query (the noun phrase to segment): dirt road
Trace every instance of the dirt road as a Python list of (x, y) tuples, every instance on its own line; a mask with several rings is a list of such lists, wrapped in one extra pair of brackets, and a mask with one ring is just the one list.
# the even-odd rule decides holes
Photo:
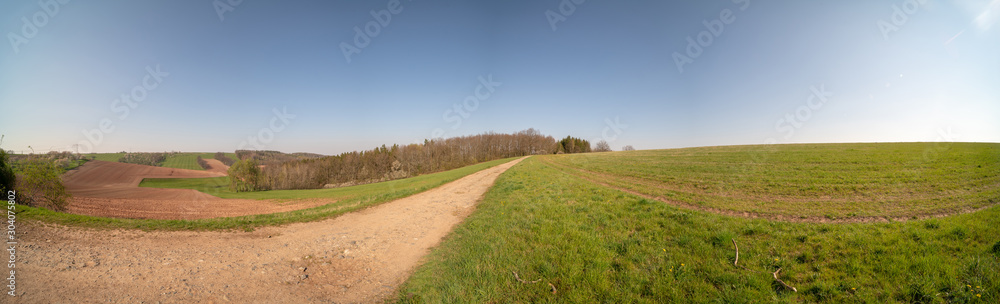
[(500, 174), (521, 160), (517, 160), (475, 173), (432, 190), (329, 220), (260, 229), (254, 232), (159, 232), (88, 230), (32, 224), (17, 228), (21, 236), (18, 254), (16, 303), (157, 303), (306, 303), (310, 302), (363, 303), (377, 302), (389, 296), (409, 275), (422, 257), (474, 209), (476, 203)]

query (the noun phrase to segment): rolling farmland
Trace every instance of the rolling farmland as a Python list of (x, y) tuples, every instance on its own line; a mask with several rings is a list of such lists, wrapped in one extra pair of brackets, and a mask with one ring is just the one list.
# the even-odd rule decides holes
[(162, 167), (195, 170), (206, 170), (200, 166), (197, 161), (197, 157), (201, 155), (204, 159), (203, 153), (176, 153), (178, 154), (173, 154), (167, 157), (165, 161), (163, 162)]
[[(766, 146), (735, 146), (536, 156), (528, 157), (501, 174), (471, 209), (449, 209), (452, 216), (467, 217), (437, 245), (419, 242), (431, 251), (426, 257), (404, 263), (415, 270), (395, 270), (388, 276), (402, 284), (398, 289), (357, 289), (343, 294), (322, 289), (294, 289), (301, 293), (339, 299), (355, 299), (359, 293), (378, 298), (389, 296), (402, 303), (473, 302), (625, 302), (648, 303), (695, 302), (995, 302), (1000, 296), (1000, 193), (1000, 144), (954, 143), (943, 146), (931, 143), (896, 143), (892, 144), (813, 144)], [(241, 236), (216, 236), (214, 230), (266, 231), (262, 237), (285, 232), (325, 239), (327, 221), (337, 221), (343, 216), (368, 223), (389, 215), (406, 217), (415, 205), (391, 203), (432, 189), (429, 195), (466, 195), (466, 190), (449, 182), (477, 183), (466, 177), (512, 160), (504, 159), (417, 177), (343, 188), (231, 192), (225, 173), (106, 163), (116, 183), (107, 189), (98, 178), (83, 178), (102, 163), (94, 161), (67, 175), (70, 191), (81, 195), (69, 210), (103, 210), (125, 215), (112, 218), (57, 212), (23, 206), (19, 218), (71, 226), (121, 230), (159, 230), (163, 237), (174, 238), (175, 230), (197, 230), (197, 238), (218, 238), (241, 248), (254, 248), (259, 241), (247, 241)], [(301, 265), (314, 280), (324, 280), (326, 272), (359, 271), (340, 259), (373, 244), (336, 242), (339, 252), (317, 251), (318, 260), (309, 261), (277, 243), (268, 245), (284, 259), (264, 269), (284, 273)], [(197, 196), (173, 207), (162, 202), (124, 201), (109, 205), (100, 199), (122, 200), (115, 195), (146, 192), (152, 197)], [(417, 232), (402, 239), (389, 232), (379, 249), (409, 247), (424, 234)], [(277, 212), (229, 217), (211, 215), (267, 209)], [(109, 240), (145, 253), (147, 243)], [(391, 255), (366, 257), (374, 266), (389, 263)], [(151, 209), (182, 216), (140, 219), (134, 215), (154, 217)], [(112, 269), (96, 268), (81, 271), (88, 276), (109, 274)], [(437, 206), (440, 199), (418, 199), (421, 208)], [(393, 210), (375, 214), (365, 210), (389, 204)], [(292, 276), (283, 287), (312, 282)], [(288, 237), (277, 241), (310, 244), (311, 240)], [(341, 277), (345, 280), (369, 277), (359, 272)], [(126, 260), (142, 263), (149, 257), (135, 256)], [(407, 219), (406, 225), (420, 224), (420, 219)], [(358, 238), (368, 232), (357, 231), (348, 237)], [(159, 236), (141, 237), (153, 244)], [(184, 243), (177, 250), (196, 248)], [(214, 276), (207, 284), (222, 282)], [(252, 264), (255, 258), (239, 256)], [(412, 272), (408, 279), (398, 275)]]
[[(462, 302), (625, 302), (648, 303), (699, 302), (996, 302), (1000, 295), (1000, 212), (998, 191), (1000, 144), (955, 144), (938, 153), (933, 162), (924, 161), (923, 153), (930, 144), (903, 144), (784, 145), (775, 147), (738, 146), (532, 157), (502, 175), (473, 214), (435, 251), (400, 291), (397, 300), (406, 303)], [(734, 266), (736, 247), (738, 243), (740, 266)], [(775, 280), (774, 276), (798, 290), (794, 291)], [(754, 153), (768, 154), (752, 163)]]
[[(168, 153), (168, 155), (160, 166), (170, 168), (197, 170), (206, 170), (197, 163), (197, 157), (201, 157), (204, 159), (214, 159), (216, 153), (179, 152)], [(94, 153), (92, 154), (86, 154), (97, 160), (117, 162), (127, 153)], [(236, 153), (225, 153), (226, 156), (236, 160)]]
[(562, 172), (594, 181), (643, 196), (689, 207), (742, 216), (756, 216), (785, 220), (805, 220), (872, 219), (924, 217), (972, 210), (996, 204), (1000, 196), (1000, 144), (953, 143), (945, 150), (937, 151), (933, 143), (895, 143), (891, 144), (844, 144), (784, 145), (769, 149), (763, 146), (712, 147), (606, 154), (584, 154), (561, 157), (543, 157), (544, 161)]
[[(309, 206), (285, 212), (229, 217), (207, 218), (189, 215), (191, 211), (160, 214), (159, 219), (129, 218), (129, 206), (120, 201), (112, 205), (119, 218), (112, 218), (50, 211), (45, 209), (23, 206), (20, 215), (27, 219), (87, 227), (156, 230), (226, 230), (231, 229), (250, 230), (260, 227), (321, 220), (426, 191), (476, 172), (508, 162), (513, 159), (502, 159), (452, 170), (386, 182), (331, 189), (283, 190), (256, 192), (232, 192), (228, 187), (228, 176), (215, 177), (209, 172), (190, 171), (207, 177), (191, 178), (159, 176), (151, 178), (142, 178), (143, 174), (130, 174), (114, 177), (128, 181), (124, 186), (109, 189), (100, 189), (91, 185), (94, 181), (84, 178), (79, 199), (85, 200), (87, 210), (102, 210), (101, 205), (108, 205), (107, 202), (91, 202), (92, 198), (111, 199), (127, 199), (116, 195), (123, 192), (129, 197), (136, 193), (153, 193), (158, 195), (175, 196), (170, 190), (182, 189), (182, 195), (192, 195), (188, 190), (200, 196), (208, 196), (209, 203), (188, 204), (211, 210), (211, 202), (221, 199), (233, 199), (252, 202), (279, 208), (288, 205)], [(155, 171), (169, 171), (171, 169), (143, 166), (138, 166)], [(146, 208), (150, 204), (133, 204), (136, 210)], [(124, 165), (132, 168), (139, 165)], [(178, 206), (185, 201), (177, 201)], [(185, 218), (190, 220), (174, 220)]]
[(95, 153), (93, 154), (88, 154), (88, 156), (94, 157), (95, 160), (98, 160), (114, 162), (118, 162), (119, 159), (125, 155), (125, 153)]

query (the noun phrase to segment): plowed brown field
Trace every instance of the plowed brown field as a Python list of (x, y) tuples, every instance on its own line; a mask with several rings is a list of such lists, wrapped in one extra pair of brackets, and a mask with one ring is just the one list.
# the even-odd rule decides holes
[(31, 222), (19, 229), (17, 297), (3, 297), (6, 303), (382, 303), (392, 296), (426, 254), (475, 208), (478, 201), (502, 173), (520, 161), (516, 160), (474, 173), (434, 189), (327, 220), (274, 227), (264, 227), (251, 232), (228, 232), (155, 231), (83, 229)]
[(186, 189), (162, 189), (137, 187), (143, 178), (192, 178), (225, 176), (225, 165), (212, 158), (209, 162), (211, 168), (206, 171), (167, 168), (93, 160), (88, 162), (82, 166), (63, 175), (64, 185), (72, 196), (67, 210), (72, 213), (106, 217), (162, 219), (191, 219), (238, 216), (282, 212), (313, 207), (333, 202), (328, 200), (317, 199), (296, 201), (291, 203), (266, 200), (223, 199), (194, 190)]
[(206, 171), (213, 172), (217, 172), (226, 175), (229, 167), (220, 161), (215, 159), (204, 159), (204, 161), (208, 163), (209, 167)]

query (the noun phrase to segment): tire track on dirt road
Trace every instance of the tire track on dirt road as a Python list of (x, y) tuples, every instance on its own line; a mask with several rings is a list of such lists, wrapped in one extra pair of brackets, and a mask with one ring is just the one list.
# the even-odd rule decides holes
[(392, 296), (398, 286), (405, 281), (424, 255), (468, 215), (499, 175), (519, 162), (523, 158), (483, 170), (436, 188), (415, 195), (323, 221), (262, 228), (252, 232), (146, 232), (131, 230), (102, 230), (59, 226), (34, 222), (18, 228), (21, 234), (17, 270), (17, 297), (5, 299), (5, 303), (157, 303), (296, 303), (319, 302), (354, 303), (378, 302)]

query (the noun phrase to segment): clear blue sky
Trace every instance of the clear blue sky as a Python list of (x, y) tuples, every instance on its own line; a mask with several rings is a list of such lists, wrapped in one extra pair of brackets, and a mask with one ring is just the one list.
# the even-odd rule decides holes
[[(4, 134), (3, 148), (16, 151), (80, 149), (84, 151), (232, 151), (239, 147), (331, 154), (395, 143), (412, 143), (437, 135), (446, 137), (491, 131), (512, 132), (532, 127), (546, 134), (608, 140), (616, 150), (627, 144), (640, 149), (739, 144), (815, 142), (973, 141), (1000, 142), (1000, 0), (854, 1), (586, 1), (576, 6), (573, 1), (407, 1), (299, 1), (210, 1), (41, 1), (0, 1), (0, 31), (5, 38), (0, 49), (0, 133)], [(363, 32), (369, 23), (370, 41), (362, 48), (355, 44), (355, 26)], [(460, 114), (453, 109), (478, 91), (483, 98)], [(347, 62), (343, 44), (360, 49)], [(120, 99), (120, 95), (136, 96), (134, 109)], [(490, 75), (497, 86), (479, 88)], [(279, 118), (274, 109), (296, 116)]]

